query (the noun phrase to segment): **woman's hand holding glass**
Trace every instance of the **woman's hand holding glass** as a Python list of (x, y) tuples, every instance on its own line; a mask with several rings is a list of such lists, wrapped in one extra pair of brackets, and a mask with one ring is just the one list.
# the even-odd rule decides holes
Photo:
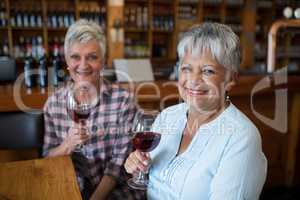
[(89, 135), (86, 131), (86, 129), (78, 127), (74, 126), (76, 127), (71, 127), (68, 132), (62, 144), (63, 147), (68, 153), (69, 154), (73, 152), (78, 150), (78, 147), (82, 145), (88, 140), (90, 136)]
[(140, 150), (137, 150), (131, 153), (126, 161), (124, 166), (128, 174), (136, 174), (140, 172), (138, 171), (144, 171), (142, 172), (147, 173), (151, 163), (151, 159), (150, 158), (149, 153), (138, 151)]

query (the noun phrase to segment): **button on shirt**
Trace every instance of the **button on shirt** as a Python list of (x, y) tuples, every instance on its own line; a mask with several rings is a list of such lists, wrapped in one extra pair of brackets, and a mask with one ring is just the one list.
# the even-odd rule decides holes
[(187, 120), (186, 114), (188, 110), (188, 106), (184, 103), (175, 106), (169, 107), (160, 114), (153, 125), (153, 131), (158, 132), (162, 134), (161, 140), (157, 148), (150, 152), (152, 163), (149, 173), (149, 184), (147, 195), (149, 200), (225, 200), (254, 200), (258, 199), (266, 177), (267, 162), (261, 147), (261, 138), (258, 130), (252, 122), (232, 104), (228, 107), (215, 119), (200, 127), (188, 147), (184, 152), (177, 156), (177, 154), (182, 136)]

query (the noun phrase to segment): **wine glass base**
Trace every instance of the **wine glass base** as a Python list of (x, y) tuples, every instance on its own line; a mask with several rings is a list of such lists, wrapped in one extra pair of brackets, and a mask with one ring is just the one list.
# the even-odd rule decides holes
[(77, 144), (74, 150), (74, 152), (82, 152), (83, 148), (83, 145), (81, 144)]
[(127, 181), (127, 182), (130, 187), (134, 189), (141, 190), (147, 190), (148, 182), (149, 181), (139, 181), (133, 178), (132, 178)]

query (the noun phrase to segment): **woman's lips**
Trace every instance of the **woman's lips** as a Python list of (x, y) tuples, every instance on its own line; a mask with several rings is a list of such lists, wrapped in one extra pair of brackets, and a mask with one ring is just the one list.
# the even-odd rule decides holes
[(199, 96), (206, 95), (208, 94), (208, 90), (202, 89), (195, 89), (185, 88), (186, 91), (188, 95), (193, 96)]
[(76, 71), (76, 74), (80, 76), (88, 76), (92, 74), (92, 72), (90, 71)]

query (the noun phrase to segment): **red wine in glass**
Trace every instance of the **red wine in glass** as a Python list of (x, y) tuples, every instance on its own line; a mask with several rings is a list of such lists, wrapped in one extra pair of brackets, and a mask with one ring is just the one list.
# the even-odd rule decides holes
[(149, 131), (144, 131), (146, 132), (137, 132), (134, 137), (132, 141), (134, 148), (135, 148), (143, 152), (149, 152), (153, 150), (159, 143), (161, 136), (161, 134)]
[(72, 108), (68, 108), (68, 112), (71, 118), (74, 122), (79, 123), (85, 124), (85, 122), (88, 118), (90, 114), (91, 109), (88, 108), (84, 109)]

